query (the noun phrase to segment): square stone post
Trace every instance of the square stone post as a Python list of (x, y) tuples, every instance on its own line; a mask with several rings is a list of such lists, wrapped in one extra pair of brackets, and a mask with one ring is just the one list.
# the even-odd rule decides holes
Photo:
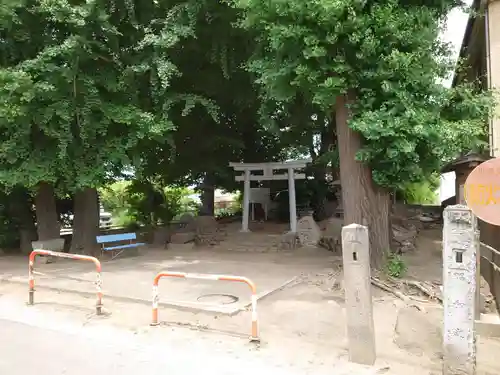
[(294, 172), (294, 168), (288, 168), (288, 184), (289, 196), (290, 226), (290, 230), (293, 234), (297, 232), (297, 221), (296, 204), (295, 181)]
[(349, 350), (349, 361), (365, 365), (374, 365), (376, 358), (376, 353), (371, 286), (371, 280), (368, 227), (356, 224), (351, 224), (342, 228), (342, 244), (345, 298), (347, 321), (347, 334)]
[(243, 200), (242, 215), (243, 213), (242, 222), (242, 227), (241, 231), (244, 232), (249, 232), (249, 227), (250, 205), (250, 170), (245, 170), (244, 175), (244, 183)]
[(477, 221), (469, 208), (461, 205), (447, 206), (444, 212), (443, 249), (443, 303), (444, 307), (443, 352), (443, 375), (474, 375), (476, 366), (476, 342), (475, 321), (476, 317), (477, 285), (477, 254), (479, 250), (479, 241)]

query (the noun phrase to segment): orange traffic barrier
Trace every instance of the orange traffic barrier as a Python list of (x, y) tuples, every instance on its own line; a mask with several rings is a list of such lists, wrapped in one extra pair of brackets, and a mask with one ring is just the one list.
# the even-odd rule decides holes
[(65, 258), (90, 261), (94, 263), (96, 267), (97, 274), (96, 285), (97, 293), (96, 312), (97, 316), (102, 314), (102, 287), (101, 270), (102, 272), (101, 264), (97, 258), (89, 256), (57, 252), (46, 250), (34, 250), (30, 253), (29, 260), (29, 304), (34, 305), (35, 280), (34, 279), (34, 267), (35, 257), (38, 255), (42, 255)]
[(154, 279), (153, 284), (152, 318), (151, 325), (155, 326), (159, 324), (158, 316), (159, 298), (158, 286), (160, 278), (165, 277), (185, 278), (198, 279), (226, 281), (242, 282), (247, 284), (251, 289), (252, 294), (251, 299), (252, 320), (250, 341), (260, 341), (258, 330), (257, 307), (257, 295), (256, 286), (253, 281), (245, 277), (226, 275), (200, 274), (177, 272), (169, 272), (165, 271), (157, 274)]

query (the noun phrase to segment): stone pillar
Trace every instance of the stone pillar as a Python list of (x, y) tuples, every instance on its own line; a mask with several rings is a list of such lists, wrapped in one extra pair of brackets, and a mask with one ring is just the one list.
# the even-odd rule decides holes
[(349, 356), (349, 361), (365, 365), (374, 365), (376, 358), (376, 353), (371, 286), (370, 262), (368, 228), (364, 226), (356, 224), (351, 224), (342, 228), (342, 239), (344, 280), (347, 326), (347, 332)]
[(476, 343), (475, 322), (477, 293), (477, 254), (479, 250), (479, 239), (477, 229), (477, 220), (468, 207), (460, 205), (447, 206), (444, 212), (443, 249), (443, 303), (444, 307), (443, 352), (443, 375), (475, 375), (476, 359)]
[(244, 177), (244, 186), (243, 199), (242, 216), (243, 214), (242, 221), (242, 227), (241, 231), (243, 232), (247, 232), (249, 231), (250, 201), (250, 170), (245, 170)]
[(290, 226), (290, 230), (293, 234), (297, 232), (297, 223), (296, 202), (295, 183), (294, 172), (294, 168), (288, 168), (288, 180), (289, 196)]

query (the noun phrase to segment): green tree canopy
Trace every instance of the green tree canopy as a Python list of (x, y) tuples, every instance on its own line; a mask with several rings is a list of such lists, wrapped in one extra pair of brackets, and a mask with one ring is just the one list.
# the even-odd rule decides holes
[(176, 92), (189, 92), (205, 100), (207, 111), (202, 108), (196, 108), (188, 113), (179, 105), (170, 106), (170, 117), (177, 127), (169, 144), (152, 144), (144, 148), (143, 157), (147, 162), (141, 173), (146, 176), (162, 176), (165, 183), (210, 185), (232, 190), (239, 185), (235, 183), (232, 169), (227, 165), (232, 161), (265, 161), (280, 160), (284, 158), (286, 148), (279, 134), (268, 131), (259, 121), (258, 115), (260, 100), (252, 76), (245, 68), (245, 64), (253, 51), (255, 42), (253, 32), (234, 27), (234, 23), (238, 20), (238, 12), (226, 3), (208, 1), (199, 3), (193, 16), (193, 35), (180, 41), (173, 50), (172, 61), (178, 69), (179, 74), (172, 78), (171, 87)]
[(351, 104), (353, 116), (349, 123), (350, 127), (362, 135), (363, 145), (356, 157), (371, 167), (375, 182), (384, 187), (397, 187), (401, 181), (414, 182), (427, 177), (457, 153), (476, 147), (484, 136), (484, 124), (492, 104), (491, 95), (479, 93), (474, 85), (466, 83), (450, 89), (442, 85), (454, 64), (449, 46), (437, 40), (447, 13), (459, 4), (455, 1), (430, 1), (414, 2), (402, 0), (374, 1), (345, 0), (341, 1), (315, 0), (304, 2), (298, 0), (280, 1), (237, 0), (231, 3), (242, 11), (241, 26), (258, 35), (258, 46), (248, 64), (248, 69), (256, 75), (264, 102), (275, 101), (290, 103), (301, 97), (328, 118), (333, 118), (336, 98), (350, 89), (356, 99)]
[(166, 1), (148, 1), (135, 4), (128, 1), (96, 1), (68, 2), (64, 0), (25, 0), (3, 4), (0, 14), (1, 51), (0, 74), (0, 127), (2, 143), (0, 150), (1, 182), (10, 185), (34, 186), (40, 181), (60, 181), (70, 190), (99, 185), (112, 173), (117, 173), (127, 164), (139, 165), (141, 145), (151, 139), (164, 143), (173, 127), (168, 108), (180, 102), (188, 103), (190, 108), (198, 103), (198, 98), (185, 92), (177, 93), (170, 89), (171, 78), (179, 72), (170, 60), (171, 48), (191, 33), (189, 13), (189, 4), (176, 5)]

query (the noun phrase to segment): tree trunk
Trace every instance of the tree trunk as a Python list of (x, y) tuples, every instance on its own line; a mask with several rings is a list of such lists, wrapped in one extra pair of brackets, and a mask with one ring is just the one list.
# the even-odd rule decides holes
[(313, 170), (313, 174), (315, 182), (316, 187), (312, 202), (312, 207), (314, 211), (315, 221), (321, 221), (327, 218), (326, 210), (327, 198), (328, 185), (326, 179), (326, 167), (322, 166), (315, 166)]
[(74, 212), (73, 233), (70, 252), (80, 254), (87, 254), (94, 255), (98, 254), (99, 250), (96, 240), (96, 236), (99, 235), (99, 213), (98, 194), (96, 188), (86, 188), (76, 193), (74, 199)]
[(15, 188), (10, 195), (9, 213), (17, 220), (19, 229), (20, 247), (21, 253), (28, 254), (32, 251), (32, 246), (31, 242), (37, 240), (37, 233), (34, 218), (34, 213), (32, 209), (32, 200), (27, 190), (23, 188)]
[(362, 139), (360, 135), (349, 128), (348, 124), (351, 114), (347, 106), (353, 99), (352, 94), (337, 96), (336, 101), (336, 119), (340, 161), (340, 175), (344, 215), (344, 225), (355, 223), (367, 226), (369, 231), (371, 266), (378, 269), (383, 265), (385, 252), (390, 249), (390, 224), (389, 220), (390, 208), (390, 201), (389, 194), (375, 185), (372, 179), (371, 170), (361, 162), (356, 161), (356, 155), (362, 144)]
[(37, 188), (35, 200), (37, 227), (38, 240), (43, 241), (53, 239), (60, 238), (60, 224), (58, 218), (54, 189), (52, 185), (45, 182), (40, 182)]
[[(327, 131), (328, 136), (330, 137), (330, 141), (328, 147), (328, 151), (332, 151), (338, 148), (338, 138), (336, 130), (336, 121), (332, 120), (330, 120), (328, 124)], [(332, 181), (336, 181), (340, 179), (340, 172), (339, 168), (336, 164), (332, 162), (331, 169), (331, 171)], [(326, 135), (323, 136), (326, 137)]]
[[(329, 214), (326, 207), (328, 203), (327, 195), (329, 191), (329, 188), (327, 180), (327, 174), (330, 168), (328, 168), (328, 162), (324, 161), (318, 163), (317, 159), (322, 157), (333, 148), (336, 147), (337, 141), (335, 125), (335, 121), (329, 120), (327, 123), (325, 117), (319, 120), (322, 125), (320, 133), (320, 146), (317, 152), (314, 147), (314, 141), (312, 141), (310, 148), (310, 152), (313, 162), (311, 169), (314, 179), (316, 188), (312, 202), (312, 208), (313, 208), (316, 222), (328, 218)], [(334, 164), (332, 167), (332, 176), (334, 182), (338, 177), (338, 169)]]
[(208, 173), (206, 173), (204, 179), (202, 187), (201, 200), (202, 205), (200, 209), (200, 216), (214, 216), (215, 200), (215, 187), (212, 181), (212, 176)]

